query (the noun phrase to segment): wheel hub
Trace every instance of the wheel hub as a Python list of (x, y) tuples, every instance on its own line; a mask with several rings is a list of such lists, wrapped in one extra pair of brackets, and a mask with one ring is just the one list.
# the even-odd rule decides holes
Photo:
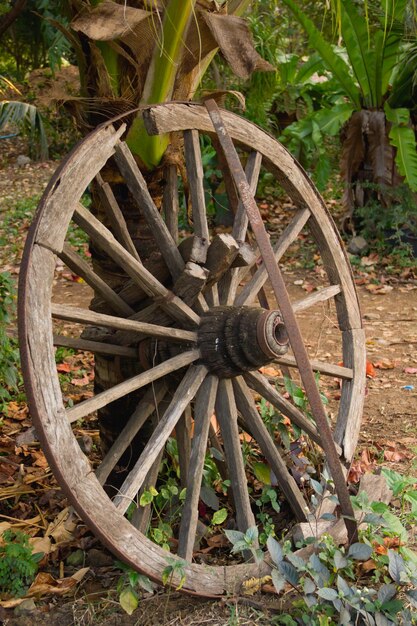
[(255, 370), (287, 352), (289, 347), (289, 340), (279, 311), (271, 311), (256, 307), (217, 306), (213, 308), (202, 316), (198, 334), (198, 342), (201, 352), (203, 361), (210, 371), (223, 378), (229, 378), (240, 374), (244, 371)]

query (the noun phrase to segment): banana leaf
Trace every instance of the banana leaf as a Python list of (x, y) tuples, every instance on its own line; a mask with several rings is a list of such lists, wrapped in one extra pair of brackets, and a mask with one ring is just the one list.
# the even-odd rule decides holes
[(410, 124), (410, 113), (408, 109), (402, 108), (392, 109), (386, 102), (385, 107), (385, 113), (388, 120), (392, 124), (389, 136), (391, 143), (396, 149), (396, 154), (395, 159), (399, 172), (405, 179), (412, 191), (417, 191), (417, 150), (416, 139), (414, 131)]

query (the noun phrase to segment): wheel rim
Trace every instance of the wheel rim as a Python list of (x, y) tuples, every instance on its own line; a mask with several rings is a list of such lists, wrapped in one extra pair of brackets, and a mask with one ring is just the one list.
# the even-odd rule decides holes
[[(266, 270), (249, 260), (250, 278), (247, 266), (231, 268), (238, 255), (243, 264), (248, 252), (246, 244), (247, 221), (241, 210), (236, 215), (231, 235), (212, 236), (205, 216), (198, 132), (213, 132), (206, 110), (195, 105), (168, 104), (150, 108), (145, 113), (145, 123), (153, 132), (183, 131), (194, 223), (194, 239), (185, 262), (173, 240), (177, 232), (175, 210), (166, 209), (166, 229), (149, 204), (148, 217), (178, 293), (187, 295), (179, 298), (142, 267), (123, 227), (113, 236), (78, 203), (94, 176), (100, 181), (100, 171), (113, 153), (122, 175), (142, 201), (150, 202), (125, 143), (119, 143), (125, 128), (115, 129), (111, 122), (98, 129), (77, 146), (56, 173), (44, 195), (26, 245), (20, 277), (20, 336), (25, 382), (34, 423), (53, 471), (77, 511), (114, 554), (157, 581), (167, 566), (167, 553), (148, 539), (123, 516), (148, 474), (157, 466), (166, 441), (175, 425), (182, 447), (182, 461), (191, 476), (197, 476), (195, 489), (189, 485), (178, 532), (178, 554), (185, 559), (184, 572), (172, 576), (175, 585), (185, 573), (184, 591), (206, 595), (219, 595), (237, 590), (245, 578), (259, 574), (259, 566), (249, 563), (216, 567), (191, 562), (203, 454), (209, 435), (211, 415), (216, 412), (231, 480), (238, 527), (243, 531), (256, 523), (247, 491), (239, 437), (242, 429), (251, 433), (278, 479), (279, 487), (301, 521), (307, 504), (258, 414), (251, 388), (301, 427), (318, 444), (321, 438), (315, 427), (269, 383), (267, 377), (250, 367), (240, 367), (242, 354), (231, 356), (237, 370), (218, 378), (206, 355), (201, 359), (201, 319), (227, 306), (235, 317), (246, 318), (255, 299), (268, 297)], [(276, 259), (280, 259), (307, 224), (315, 239), (330, 283), (328, 287), (296, 302), (293, 307), (299, 313), (320, 302), (334, 301), (341, 335), (343, 366), (321, 362), (312, 365), (325, 376), (338, 375), (343, 381), (334, 437), (349, 463), (355, 449), (362, 410), (364, 379), (364, 342), (359, 309), (351, 274), (336, 230), (318, 194), (294, 159), (269, 135), (231, 113), (223, 112), (223, 119), (232, 138), (245, 147), (248, 154), (246, 173), (255, 189), (262, 160), (299, 207), (274, 244)], [(54, 359), (52, 314), (57, 319), (111, 326), (120, 334), (129, 332), (149, 338), (142, 354), (160, 342), (167, 343), (168, 354), (161, 350), (161, 362), (119, 385), (69, 409), (64, 407)], [(164, 396), (166, 377), (187, 366), (174, 397), (141, 456), (113, 502), (101, 488), (120, 450), (111, 450), (94, 475), (88, 459), (80, 450), (70, 425), (120, 396), (147, 385), (158, 398)], [(64, 241), (71, 218), (102, 246), (163, 311), (155, 325), (149, 319), (155, 310), (129, 321), (134, 311), (127, 301), (92, 276)], [(50, 303), (56, 253), (69, 266), (79, 269), (109, 307), (110, 316)], [(183, 417), (190, 403), (194, 402), (194, 433), (192, 449), (187, 448), (187, 418)], [(175, 177), (171, 166), (167, 174), (166, 207), (175, 207)], [(131, 422), (137, 425), (149, 418), (149, 402), (145, 395)], [(105, 349), (128, 356), (131, 346), (107, 344)], [(184, 275), (189, 289), (192, 276), (193, 293), (203, 289), (193, 301), (181, 286)], [(277, 356), (282, 368), (294, 367), (294, 359), (289, 355)], [(233, 333), (234, 322), (229, 320), (222, 327)], [(266, 314), (259, 337), (266, 334)], [(125, 444), (132, 435), (125, 431)]]

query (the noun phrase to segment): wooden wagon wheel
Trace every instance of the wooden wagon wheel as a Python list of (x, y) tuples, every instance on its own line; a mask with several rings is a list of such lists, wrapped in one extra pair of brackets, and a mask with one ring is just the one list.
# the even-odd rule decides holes
[[(185, 574), (184, 591), (211, 596), (234, 592), (248, 576), (259, 575), (260, 567), (250, 562), (217, 566), (192, 561), (204, 460), (208, 447), (218, 446), (218, 463), (231, 483), (228, 507), (233, 510), (237, 528), (244, 531), (256, 523), (248, 487), (249, 467), (245, 468), (241, 450), (242, 433), (247, 433), (275, 476), (279, 497), (287, 500), (297, 520), (305, 520), (308, 504), (306, 495), (291, 475), (280, 447), (263, 422), (254, 399), (261, 396), (319, 446), (324, 446), (325, 433), (258, 370), (272, 360), (293, 376), (300, 361), (292, 341), (291, 316), (271, 298), (270, 280), (242, 202), (237, 204), (231, 232), (216, 235), (207, 217), (199, 134), (214, 134), (213, 121), (204, 106), (174, 103), (151, 107), (143, 112), (147, 132), (158, 134), (178, 131), (183, 140), (192, 216), (185, 232), (178, 231), (179, 196), (176, 166), (165, 167), (164, 220), (151, 198), (144, 179), (123, 137), (126, 126), (120, 121), (106, 123), (78, 144), (58, 169), (45, 192), (27, 242), (21, 270), (20, 295), (20, 336), (25, 381), (33, 420), (52, 469), (79, 514), (115, 555), (157, 581), (168, 564), (183, 558), (182, 570), (173, 573), (173, 585)], [(318, 193), (293, 157), (268, 134), (232, 113), (223, 111), (221, 120), (239, 150), (251, 189), (255, 192), (261, 166), (267, 169), (292, 200), (286, 225), (271, 235), (276, 266), (299, 237), (311, 237), (315, 242), (315, 259), (325, 271), (327, 286), (293, 302), (291, 314), (304, 315), (318, 307), (325, 308), (325, 319), (330, 319), (333, 306), (335, 313), (333, 323), (339, 335), (342, 366), (313, 356), (307, 368), (340, 380), (341, 393), (332, 427), (337, 448), (345, 464), (351, 460), (357, 441), (363, 404), (365, 372), (364, 339), (359, 308), (350, 269), (336, 229)], [(171, 556), (142, 533), (145, 509), (136, 503), (145, 485), (155, 484), (165, 446), (175, 427), (178, 444), (180, 475), (186, 494)], [(71, 407), (65, 407), (54, 359), (54, 344), (136, 361), (138, 374)], [(74, 437), (72, 425), (138, 388), (145, 391), (125, 428), (95, 471)], [(105, 164), (113, 158), (154, 237), (167, 269), (168, 278), (159, 280), (143, 264), (109, 185), (105, 181)], [(126, 274), (126, 288), (116, 293), (65, 240), (72, 219)], [(102, 312), (53, 303), (52, 288), (57, 256), (92, 287), (103, 304)], [(160, 420), (115, 497), (111, 499), (103, 488), (111, 470), (155, 408)], [(103, 339), (56, 335), (56, 320), (66, 320), (87, 329), (91, 325), (112, 331)], [(92, 180), (98, 186), (110, 227), (103, 225), (80, 202)], [(231, 204), (235, 203), (233, 181), (219, 151), (219, 166), (225, 175)]]

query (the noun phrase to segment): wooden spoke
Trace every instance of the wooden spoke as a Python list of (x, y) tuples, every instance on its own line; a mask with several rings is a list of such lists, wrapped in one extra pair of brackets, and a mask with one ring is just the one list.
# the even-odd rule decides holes
[(184, 266), (184, 262), (172, 237), (160, 213), (156, 207), (150, 195), (145, 181), (130, 150), (125, 142), (117, 142), (115, 149), (115, 159), (120, 170), (129, 188), (148, 224), (163, 257), (174, 279), (179, 276)]
[(294, 479), (289, 472), (289, 471), (259, 414), (249, 388), (248, 387), (242, 377), (238, 377), (233, 380), (233, 386), (238, 410), (241, 414), (245, 422), (249, 427), (251, 433), (260, 446), (261, 450), (271, 467), (274, 473), (280, 487), (299, 521), (307, 521), (307, 516), (308, 508), (304, 499)]
[(205, 294), (205, 297), (208, 305), (211, 307), (219, 306), (220, 302), (219, 297), (218, 286), (216, 282)]
[(330, 286), (323, 288), (316, 292), (310, 294), (304, 298), (300, 300), (293, 303), (292, 307), (295, 312), (299, 312), (307, 309), (313, 306), (318, 303), (325, 302), (330, 299), (341, 293), (341, 289), (340, 285), (330, 285)]
[(151, 296), (153, 296), (159, 305), (170, 314), (181, 322), (196, 325), (199, 323), (199, 316), (195, 314), (189, 306), (184, 303), (167, 289), (140, 263), (129, 254), (117, 241), (108, 229), (101, 224), (92, 214), (81, 205), (78, 205), (73, 217), (74, 221), (112, 258), (130, 275), (133, 280)]
[(112, 471), (122, 455), (131, 443), (136, 435), (145, 423), (161, 402), (167, 391), (167, 386), (163, 381), (159, 381), (148, 389), (131, 416), (129, 420), (107, 453), (102, 462), (96, 471), (96, 477), (102, 485), (105, 483), (111, 471)]
[(172, 372), (180, 369), (198, 359), (201, 356), (199, 350), (191, 350), (171, 358), (157, 366), (114, 386), (113, 387), (98, 394), (92, 398), (83, 401), (71, 408), (67, 409), (67, 415), (70, 422), (76, 421), (85, 417), (91, 413), (132, 392)]
[[(280, 259), (288, 248), (294, 241), (310, 217), (310, 211), (306, 208), (299, 210), (299, 211), (281, 235), (274, 247), (275, 260), (278, 263)], [(254, 301), (259, 291), (266, 281), (268, 277), (266, 267), (262, 265), (237, 296), (234, 304), (237, 306), (249, 305)]]
[(204, 178), (199, 139), (199, 134), (197, 130), (188, 130), (184, 132), (184, 138), (185, 156), (191, 200), (192, 212), (192, 218), (194, 229), (193, 245), (191, 251), (190, 260), (194, 262), (204, 264), (206, 260), (207, 250), (209, 243), (209, 233), (206, 213), (204, 183), (203, 185)]
[(58, 255), (64, 263), (76, 274), (82, 278), (109, 304), (113, 311), (125, 317), (133, 314), (134, 310), (117, 294), (108, 286), (106, 282), (102, 279), (93, 271), (88, 263), (78, 255), (72, 247), (68, 244), (64, 244), (63, 251)]
[(167, 165), (165, 169), (165, 185), (163, 199), (163, 210), (167, 227), (175, 244), (178, 244), (179, 237), (178, 234), (179, 209), (178, 186), (178, 182), (177, 169), (176, 165)]
[(211, 418), (214, 412), (214, 407), (218, 383), (217, 377), (210, 375), (205, 379), (197, 393), (194, 415), (194, 436), (192, 442), (190, 461), (187, 479), (187, 486), (186, 497), (182, 513), (179, 535), (178, 555), (190, 561), (192, 556), (198, 518), (198, 504), (203, 473), (208, 436)]
[(182, 381), (176, 391), (169, 406), (154, 431), (144, 449), (136, 464), (127, 477), (122, 486), (119, 493), (114, 497), (114, 503), (118, 510), (124, 513), (127, 509), (139, 490), (148, 472), (157, 458), (171, 433), (186, 407), (193, 399), (196, 393), (207, 373), (207, 368), (203, 365), (198, 365), (189, 367)]
[(307, 419), (301, 411), (292, 405), (289, 401), (282, 397), (263, 375), (258, 372), (248, 372), (244, 374), (244, 378), (250, 388), (257, 392), (311, 437), (312, 440), (321, 445), (321, 441), (320, 436), (315, 425)]
[(51, 309), (53, 318), (81, 323), (120, 329), (121, 330), (133, 331), (144, 335), (162, 338), (167, 340), (184, 342), (197, 342), (197, 333), (192, 331), (185, 331), (181, 329), (166, 327), (135, 320), (126, 320), (126, 319), (95, 312), (87, 309), (58, 304), (52, 304)]
[(118, 356), (136, 359), (138, 355), (136, 349), (118, 345), (108, 344), (107, 343), (70, 337), (59, 335), (53, 335), (53, 342), (54, 346), (60, 346), (75, 349), (75, 350), (88, 351), (94, 353), (105, 354), (113, 356)]
[(191, 452), (192, 424), (191, 407), (187, 406), (183, 414), (178, 421), (175, 432), (177, 442), (180, 470), (181, 487), (187, 487), (187, 479)]
[[(310, 364), (313, 370), (321, 374), (335, 377), (350, 381), (353, 377), (353, 369), (341, 366), (326, 363), (315, 360), (310, 360)], [(285, 355), (277, 358), (274, 362), (290, 367), (298, 368), (294, 357)]]
[(117, 202), (109, 183), (105, 182), (99, 173), (96, 177), (98, 191), (101, 203), (109, 220), (116, 238), (137, 261), (141, 262), (140, 257), (131, 237), (123, 214)]
[[(237, 289), (242, 277), (239, 266), (251, 266), (255, 263), (256, 257), (251, 247), (245, 241), (248, 224), (248, 218), (243, 203), (239, 200), (238, 208), (233, 225), (232, 235), (239, 245), (239, 251), (235, 258), (236, 263), (240, 265), (232, 268), (224, 277), (220, 286), (220, 300), (222, 304), (229, 305), (233, 304)], [(251, 189), (254, 194), (256, 191), (262, 160), (262, 155), (256, 151), (252, 151), (249, 155), (245, 170), (245, 173)]]
[[(253, 194), (255, 195), (262, 161), (262, 155), (256, 151), (252, 151), (249, 155), (245, 170), (246, 177)], [(242, 243), (245, 241), (248, 224), (248, 219), (245, 207), (244, 208), (243, 204), (239, 199), (238, 209), (234, 220), (232, 234), (237, 241)]]
[(243, 460), (237, 420), (237, 410), (234, 397), (232, 383), (230, 379), (223, 379), (219, 381), (219, 386), (216, 401), (216, 416), (221, 428), (223, 442), (236, 512), (236, 517), (238, 529), (243, 532), (246, 532), (248, 528), (255, 525), (255, 519), (251, 508), (247, 486), (247, 480)]

